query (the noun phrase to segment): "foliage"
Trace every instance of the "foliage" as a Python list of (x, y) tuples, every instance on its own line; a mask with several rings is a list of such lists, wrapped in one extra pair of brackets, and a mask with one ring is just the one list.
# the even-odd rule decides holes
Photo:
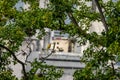
[[(57, 79), (61, 77), (63, 72), (61, 71), (63, 70), (56, 70), (54, 66), (49, 66), (45, 64), (42, 62), (37, 61), (37, 59), (36, 59), (31, 63), (31, 67), (32, 67), (30, 71), (29, 70), (28, 75), (30, 75), (29, 80), (54, 80), (52, 79), (57, 80), (59, 80)], [(37, 75), (35, 74), (37, 71)], [(31, 75), (32, 75), (32, 76), (31, 77)]]
[(120, 2), (119, 1), (117, 2), (109, 1), (105, 3), (101, 2), (101, 4), (102, 8), (106, 11), (103, 12), (105, 17), (106, 17), (106, 22), (108, 27), (108, 31), (106, 32), (102, 32), (102, 34), (100, 35), (95, 34), (97, 33), (91, 33), (88, 38), (88, 39), (90, 43), (89, 47), (84, 51), (84, 54), (82, 60), (86, 65), (84, 69), (83, 70), (79, 70), (75, 72), (74, 77), (75, 80), (81, 80), (79, 79), (86, 80), (97, 80), (95, 79), (104, 80), (119, 80), (120, 76), (119, 68), (117, 67), (116, 69), (115, 64), (120, 61), (119, 60), (118, 57), (120, 53), (120, 49), (119, 34), (120, 29), (119, 28), (119, 14), (120, 14), (118, 10), (117, 10), (119, 6), (118, 6)]
[[(15, 6), (17, 4), (18, 0), (1, 0), (0, 3), (0, 48), (0, 59), (1, 57), (0, 73), (4, 72), (4, 70), (6, 74), (6, 68), (5, 66), (9, 65), (11, 62), (10, 57), (13, 57), (16, 62), (20, 63), (23, 67), (23, 72), (24, 74), (23, 79), (28, 80), (30, 77), (30, 80), (39, 80), (37, 75), (35, 74), (33, 75), (39, 68), (40, 72), (46, 72), (45, 75), (42, 75), (41, 80), (48, 80), (57, 79), (61, 76), (62, 72), (60, 71), (55, 70), (55, 68), (51, 66), (49, 66), (41, 62), (35, 61), (32, 64), (31, 62), (32, 68), (27, 74), (24, 70), (25, 64), (20, 61), (15, 57), (15, 53), (19, 51), (19, 47), (20, 47), (25, 37), (31, 37), (36, 34), (36, 30), (39, 30), (39, 38), (43, 38), (41, 37), (45, 35), (45, 28), (49, 28), (52, 30), (61, 30), (61, 31), (69, 33), (70, 35), (80, 39), (79, 43), (82, 45), (89, 42), (89, 46), (88, 47), (84, 52), (82, 59), (83, 63), (85, 63), (86, 67), (81, 70), (77, 70), (74, 74), (74, 80), (119, 80), (120, 76), (119, 68), (115, 68), (115, 64), (120, 61), (119, 55), (120, 57), (120, 28), (119, 24), (120, 20), (120, 1), (114, 2), (111, 0), (106, 1), (108, 2), (104, 2), (104, 0), (87, 0), (83, 1), (77, 0), (49, 0), (49, 4), (48, 4), (47, 8), (39, 8), (39, 1), (37, 0), (21, 0), (25, 3), (30, 5), (31, 6), (27, 9), (22, 8), (19, 10), (16, 9)], [(96, 32), (89, 32), (91, 25), (93, 21), (103, 22), (105, 29), (101, 34), (97, 34)], [(90, 1), (95, 1), (99, 11), (95, 11), (92, 7), (93, 6), (87, 6), (86, 3)], [(11, 75), (7, 76), (6, 76), (2, 78), (8, 77), (9, 79), (13, 78), (13, 80), (17, 78), (12, 77), (11, 73), (7, 72), (7, 73)], [(0, 74), (0, 76), (3, 75), (5, 74)], [(100, 11), (101, 9), (105, 11)], [(107, 26), (108, 30), (106, 28)], [(102, 26), (97, 26), (100, 27)]]
[[(74, 79), (77, 80), (94, 80), (98, 79), (103, 80), (112, 80), (116, 79), (118, 80), (120, 78), (119, 74), (119, 68), (116, 68), (115, 65), (119, 61), (118, 57), (120, 52), (119, 31), (120, 31), (119, 26), (119, 9), (120, 1), (114, 2), (111, 0), (105, 2), (101, 0), (99, 2), (96, 0), (94, 0), (96, 3), (97, 8), (98, 6), (98, 12), (95, 12), (95, 10), (92, 10), (92, 6), (87, 6), (85, 2), (92, 1), (92, 0), (81, 1), (73, 0), (58, 0), (56, 3), (54, 0), (50, 0), (53, 8), (54, 8), (53, 12), (55, 12), (55, 17), (53, 14), (53, 18), (57, 19), (58, 24), (57, 24), (60, 30), (64, 31), (76, 37), (81, 39), (80, 42), (84, 44), (88, 42), (89, 42), (89, 46), (88, 47), (84, 52), (82, 59), (81, 59), (86, 65), (84, 69), (76, 71), (74, 75)], [(97, 34), (96, 32), (91, 32), (90, 34), (89, 30), (90, 26), (94, 21), (99, 21), (103, 22), (105, 28), (101, 34)], [(64, 20), (68, 18), (68, 16), (70, 20), (69, 23), (64, 23)], [(99, 10), (102, 10), (103, 8), (104, 12)], [(54, 19), (53, 21), (55, 22)], [(97, 26), (100, 27), (102, 26)], [(64, 6), (64, 10), (63, 8)], [(60, 13), (61, 12), (63, 13)]]
[[(17, 80), (17, 79), (12, 73), (7, 66), (12, 63), (14, 62), (16, 65), (16, 62), (22, 65), (23, 78), (21, 79), (26, 80), (52, 80), (52, 79), (56, 80), (61, 77), (63, 72), (60, 70), (56, 70), (56, 68), (52, 66), (49, 66), (42, 62), (36, 61), (30, 63), (32, 68), (31, 69), (28, 73), (25, 69), (27, 61), (25, 63), (21, 61), (17, 58), (16, 54), (19, 50), (19, 49), (22, 44), (22, 43), (25, 39), (27, 37), (31, 38), (36, 32), (36, 30), (38, 30), (40, 31), (38, 37), (41, 38), (45, 35), (45, 31), (44, 28), (45, 28), (49, 25), (46, 25), (46, 19), (48, 19), (49, 18), (45, 18), (49, 15), (46, 15), (51, 13), (46, 13), (46, 9), (42, 9), (38, 7), (40, 6), (36, 4), (40, 3), (37, 1), (32, 1), (34, 0), (28, 1), (24, 1), (25, 4), (30, 4), (30, 8), (26, 9), (22, 8), (22, 5), (21, 8), (17, 8), (16, 6), (19, 2), (19, 0), (0, 0), (0, 79), (3, 80)], [(39, 69), (40, 71), (38, 72), (42, 73), (42, 75), (43, 76), (36, 76), (36, 73)], [(45, 13), (45, 16), (42, 15), (44, 15)], [(45, 73), (44, 75), (43, 72)]]
[(2, 71), (0, 74), (0, 80), (19, 80), (14, 76), (13, 76), (11, 71), (7, 70), (8, 71)]

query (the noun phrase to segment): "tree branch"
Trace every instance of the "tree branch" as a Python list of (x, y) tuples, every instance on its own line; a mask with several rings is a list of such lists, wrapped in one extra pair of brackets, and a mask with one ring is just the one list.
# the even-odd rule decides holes
[(79, 27), (78, 23), (71, 12), (67, 12), (67, 13), (69, 17), (75, 25), (75, 26)]
[(28, 80), (27, 75), (25, 68), (25, 64), (16, 57), (15, 53), (10, 50), (10, 49), (5, 46), (1, 44), (0, 43), (0, 47), (5, 49), (10, 52), (14, 59), (15, 60), (22, 65), (22, 66), (24, 77), (25, 80)]
[(30, 46), (32, 41), (30, 37), (30, 42), (27, 42), (26, 40), (27, 46), (27, 47), (29, 50), (29, 51), (26, 57), (25, 62), (25, 63), (28, 62), (30, 63), (30, 61), (27, 61), (27, 60), (30, 55), (32, 51), (31, 47)]
[(83, 28), (81, 28), (76, 20), (71, 12), (67, 12), (68, 15), (71, 20), (76, 27), (77, 25), (77, 29), (78, 28), (80, 33), (81, 33), (82, 36), (86, 37), (86, 35), (89, 35), (83, 30), (81, 29)]
[(54, 44), (53, 47), (53, 48), (50, 54), (49, 54), (45, 57), (40, 58), (40, 59), (43, 63), (48, 57), (52, 55), (55, 48), (55, 43), (52, 44)]
[(108, 27), (106, 22), (105, 19), (104, 15), (103, 14), (102, 9), (100, 5), (98, 0), (94, 0), (96, 4), (96, 5), (98, 8), (100, 14), (101, 20), (105, 28), (106, 32), (108, 31)]
[(115, 74), (115, 70), (113, 62), (111, 62), (112, 70), (114, 76)]

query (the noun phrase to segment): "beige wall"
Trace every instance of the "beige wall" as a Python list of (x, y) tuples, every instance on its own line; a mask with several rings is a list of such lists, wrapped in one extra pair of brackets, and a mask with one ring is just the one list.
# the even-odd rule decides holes
[(63, 49), (63, 52), (68, 52), (69, 42), (69, 40), (53, 40), (52, 43), (55, 43), (55, 50), (59, 52), (59, 49)]

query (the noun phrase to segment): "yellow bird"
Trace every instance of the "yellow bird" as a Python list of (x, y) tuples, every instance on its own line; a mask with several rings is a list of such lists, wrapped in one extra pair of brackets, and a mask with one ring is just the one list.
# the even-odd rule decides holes
[(48, 44), (46, 49), (49, 50), (51, 46), (51, 44)]

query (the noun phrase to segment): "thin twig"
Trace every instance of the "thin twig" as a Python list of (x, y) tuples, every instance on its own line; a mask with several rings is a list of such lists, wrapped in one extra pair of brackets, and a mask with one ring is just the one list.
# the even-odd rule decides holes
[(49, 54), (45, 57), (40, 58), (43, 63), (48, 57), (52, 55), (55, 48), (55, 43), (52, 44), (54, 44), (53, 47), (53, 48), (50, 54)]
[(26, 46), (29, 48), (29, 52), (27, 56), (26, 57), (25, 62), (29, 62), (31, 61), (27, 61), (27, 60), (30, 55), (32, 51), (32, 50), (30, 46)]
[(27, 55), (25, 60), (25, 64), (27, 61), (27, 63), (31, 63), (32, 62), (28, 61), (27, 60), (30, 55), (32, 51), (31, 47), (30, 46), (32, 42), (31, 38), (29, 38), (29, 41), (26, 41), (27, 45), (26, 50), (28, 47), (29, 50), (28, 55), (26, 52)]
[(115, 70), (113, 62), (111, 62), (113, 73), (114, 76), (115, 74)]

